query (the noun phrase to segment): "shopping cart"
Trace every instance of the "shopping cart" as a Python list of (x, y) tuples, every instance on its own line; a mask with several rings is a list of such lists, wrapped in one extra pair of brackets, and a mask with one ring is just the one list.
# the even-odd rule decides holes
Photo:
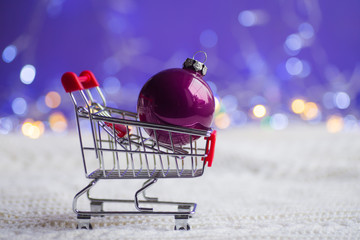
[[(73, 200), (73, 210), (77, 216), (78, 221), (77, 228), (92, 229), (91, 217), (110, 215), (175, 215), (175, 230), (190, 230), (188, 220), (196, 211), (196, 203), (188, 202), (176, 202), (160, 201), (156, 198), (149, 197), (145, 194), (145, 190), (162, 178), (192, 178), (202, 176), (204, 172), (206, 164), (210, 167), (213, 161), (216, 137), (216, 130), (197, 130), (176, 126), (153, 124), (138, 121), (137, 114), (113, 108), (107, 107), (105, 98), (92, 72), (84, 71), (78, 76), (74, 73), (68, 72), (63, 75), (61, 80), (65, 91), (69, 93), (75, 108), (75, 112), (84, 170), (86, 178), (93, 179), (86, 187), (76, 194)], [(96, 198), (91, 196), (90, 191), (99, 181), (110, 179), (146, 179), (143, 184), (135, 193), (134, 199), (128, 200), (108, 198)], [(173, 145), (172, 135), (181, 133), (189, 137), (190, 143), (184, 146)], [(130, 205), (130, 210), (109, 211), (104, 209), (104, 203), (109, 204), (114, 203)], [(90, 206), (90, 210), (78, 210), (78, 199), (86, 193)], [(164, 144), (158, 141), (156, 135), (157, 131), (168, 132), (171, 144)], [(154, 210), (154, 206), (158, 207), (165, 206), (174, 206), (169, 210)], [(154, 131), (154, 140), (146, 134), (145, 129)], [(141, 192), (143, 199), (139, 200)]]

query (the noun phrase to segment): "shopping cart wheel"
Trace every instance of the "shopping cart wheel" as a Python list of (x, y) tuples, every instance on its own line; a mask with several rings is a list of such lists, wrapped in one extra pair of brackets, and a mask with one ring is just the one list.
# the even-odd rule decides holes
[(175, 224), (174, 229), (175, 230), (186, 231), (184, 230), (189, 231), (191, 229), (189, 224), (187, 224), (186, 227), (180, 227), (178, 228)]
[(87, 224), (86, 226), (82, 224), (81, 225), (79, 224), (78, 223), (76, 228), (79, 229), (92, 230), (93, 228), (91, 223)]
[(175, 225), (174, 230), (186, 230), (186, 231), (190, 230), (190, 225), (188, 223), (189, 215), (175, 215)]
[(91, 216), (85, 216), (79, 215), (78, 217), (77, 215), (78, 222), (76, 228), (76, 229), (80, 229), (91, 230), (93, 229), (92, 224), (90, 222)]

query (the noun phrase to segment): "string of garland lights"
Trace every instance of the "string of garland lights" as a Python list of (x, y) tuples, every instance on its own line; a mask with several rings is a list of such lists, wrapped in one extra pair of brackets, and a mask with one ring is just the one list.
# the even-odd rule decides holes
[[(332, 0), (325, 3), (318, 1), (262, 1), (255, 3), (248, 1), (221, 3), (196, 2), (184, 1), (173, 3), (161, 1), (157, 4), (130, 0), (114, 1), (82, 1), (50, 0), (35, 3), (23, 2), (21, 8), (11, 2), (1, 2), (0, 14), (3, 36), (0, 42), (1, 60), (0, 69), (3, 74), (0, 101), (0, 135), (20, 132), (25, 136), (36, 139), (47, 132), (64, 133), (75, 127), (73, 111), (65, 92), (61, 89), (60, 78), (63, 72), (70, 70), (76, 73), (88, 68), (95, 73), (109, 101), (108, 105), (122, 109), (134, 111), (141, 86), (155, 73), (163, 69), (176, 66), (198, 49), (206, 51), (208, 55), (207, 65), (209, 70), (206, 79), (215, 96), (215, 115), (213, 126), (219, 130), (256, 124), (276, 130), (287, 129), (292, 123), (323, 124), (330, 133), (359, 129), (360, 79), (360, 67), (359, 26), (352, 23), (360, 21), (359, 7), (360, 3), (354, 0), (342, 3)], [(187, 16), (196, 16), (197, 22), (192, 24)]]

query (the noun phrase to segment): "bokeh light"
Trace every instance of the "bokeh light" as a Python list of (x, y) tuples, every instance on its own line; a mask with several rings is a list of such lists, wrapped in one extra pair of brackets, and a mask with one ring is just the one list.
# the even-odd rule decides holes
[(12, 102), (12, 106), (11, 104), (13, 112), (18, 115), (22, 115), (26, 113), (27, 111), (27, 103), (25, 99), (20, 97), (17, 98), (15, 98)]
[(121, 87), (121, 84), (118, 78), (112, 76), (110, 77), (106, 77), (108, 78), (104, 79), (103, 87), (106, 93), (111, 94), (115, 94), (119, 92)]
[(242, 111), (237, 110), (233, 112), (232, 112), (230, 117), (231, 119), (231, 124), (235, 126), (241, 126), (245, 125), (248, 121), (248, 119), (247, 114)]
[(34, 66), (32, 65), (26, 65), (21, 69), (20, 76), (20, 80), (25, 84), (30, 84), (34, 81), (36, 74), (36, 70)]
[(347, 93), (343, 92), (337, 92), (334, 96), (334, 102), (336, 107), (340, 109), (347, 109), (349, 107), (350, 103), (351, 102), (350, 97)]
[(269, 123), (271, 127), (272, 128), (276, 130), (280, 130), (285, 129), (288, 125), (288, 118), (285, 114), (281, 113), (277, 113), (273, 115), (272, 115)]
[(306, 102), (304, 107), (304, 111), (301, 113), (301, 117), (305, 120), (312, 120), (319, 116), (319, 110), (317, 104), (313, 102)]
[(215, 114), (217, 114), (219, 112), (221, 107), (219, 99), (215, 96), (214, 98), (215, 104)]
[(255, 25), (257, 19), (256, 15), (253, 11), (248, 10), (240, 12), (238, 16), (238, 20), (240, 24), (246, 27), (250, 27), (254, 25)]
[(6, 135), (6, 134), (10, 133), (13, 129), (14, 125), (13, 122), (10, 117), (2, 117), (4, 118), (0, 118), (0, 134)]
[(61, 96), (59, 95), (60, 94), (54, 91), (50, 91), (52, 92), (48, 92), (45, 97), (45, 103), (47, 107), (52, 108), (56, 108), (60, 105), (61, 101)]
[(4, 62), (8, 63), (12, 62), (15, 58), (17, 54), (17, 50), (16, 46), (12, 45), (7, 46), (3, 51), (2, 54), (2, 58)]
[(301, 49), (303, 44), (302, 41), (301, 37), (297, 34), (292, 34), (288, 36), (285, 42), (285, 46), (287, 49), (292, 51), (296, 53)]
[(301, 74), (301, 73), (303, 70), (303, 65), (302, 61), (295, 57), (290, 57), (286, 62), (286, 69), (289, 74), (295, 76)]
[(301, 61), (302, 63), (302, 70), (300, 74), (298, 75), (300, 78), (304, 78), (308, 77), (311, 73), (312, 69), (310, 63), (307, 61), (303, 61), (305, 60)]
[(35, 121), (32, 119), (26, 119), (22, 125), (21, 130), (24, 136), (26, 136), (33, 139), (37, 139), (44, 133), (45, 129), (43, 122), (39, 121)]
[(305, 39), (309, 39), (313, 37), (314, 35), (314, 29), (312, 25), (306, 22), (305, 22), (301, 24), (300, 23), (298, 30), (301, 37)]
[(225, 129), (229, 127), (231, 122), (231, 120), (228, 114), (226, 113), (222, 113), (218, 114), (215, 118), (215, 126), (220, 129)]
[[(360, 25), (352, 23), (360, 19), (358, 12), (360, 2), (354, 1), (341, 4), (342, 9), (334, 20), (335, 0), (326, 3), (309, 1), (304, 4), (283, 4), (279, 2), (271, 4), (254, 4), (250, 1), (234, 2), (230, 4), (209, 4), (205, 1), (193, 1), (190, 6), (180, 2), (139, 2), (131, 0), (121, 1), (97, 1), (92, 5), (63, 0), (49, 0), (38, 5), (25, 1), (21, 8), (9, 2), (3, 4), (3, 27), (6, 34), (0, 39), (2, 58), (0, 70), (3, 74), (0, 115), (0, 134), (20, 132), (25, 119), (37, 119), (30, 122), (34, 133), (41, 132), (40, 136), (48, 130), (58, 132), (75, 129), (76, 125), (73, 119), (68, 122), (65, 116), (73, 116), (73, 107), (60, 82), (61, 75), (66, 71), (73, 71), (77, 74), (86, 69), (94, 73), (110, 106), (135, 112), (138, 93), (147, 79), (162, 70), (181, 67), (184, 60), (199, 50), (205, 51), (208, 57), (206, 63), (209, 70), (204, 79), (213, 91), (215, 98), (215, 112), (213, 127), (223, 129), (252, 123), (278, 130), (286, 128), (294, 121), (302, 121), (307, 124), (327, 124), (329, 118), (335, 114), (343, 119), (342, 131), (360, 129), (360, 84), (358, 30)], [(205, 4), (207, 11), (198, 11), (192, 26), (189, 25), (189, 16), (194, 16), (194, 9), (203, 9)], [(66, 24), (74, 12), (78, 13), (71, 24)], [(13, 23), (30, 23), (27, 28)], [(39, 122), (45, 126), (43, 131)], [(196, 59), (203, 60), (199, 55)]]
[(49, 117), (49, 124), (51, 129), (55, 132), (64, 132), (67, 128), (67, 121), (63, 113), (59, 112), (53, 112)]
[(350, 114), (348, 115), (347, 115), (343, 118), (344, 122), (344, 130), (349, 130), (349, 131), (353, 130), (357, 130), (359, 129), (358, 120), (354, 115)]
[(291, 109), (294, 113), (299, 114), (303, 113), (305, 109), (305, 101), (301, 99), (296, 99), (292, 101), (291, 105)]
[(253, 111), (253, 115), (257, 118), (262, 118), (266, 115), (267, 111), (265, 107), (266, 106), (264, 106), (260, 104), (255, 106), (254, 105)]
[(227, 112), (233, 112), (237, 109), (238, 103), (237, 98), (235, 96), (231, 95), (227, 95), (222, 98), (221, 103)]
[(215, 31), (211, 30), (212, 29), (208, 29), (201, 32), (200, 38), (200, 42), (202, 46), (206, 48), (210, 48), (214, 47), (217, 43), (218, 41), (218, 37)]
[(334, 133), (338, 132), (342, 130), (344, 126), (344, 121), (342, 117), (337, 115), (331, 115), (326, 122), (326, 127), (329, 132)]
[(43, 122), (41, 121), (35, 121), (33, 124), (33, 126), (37, 127), (39, 129), (40, 133), (41, 136), (43, 134), (45, 130), (45, 126)]

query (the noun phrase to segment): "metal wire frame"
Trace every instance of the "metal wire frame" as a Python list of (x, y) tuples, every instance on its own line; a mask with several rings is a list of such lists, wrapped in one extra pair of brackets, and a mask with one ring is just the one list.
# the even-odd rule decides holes
[[(211, 131), (192, 129), (177, 126), (163, 125), (141, 122), (137, 120), (137, 114), (127, 111), (111, 108), (105, 106), (106, 102), (102, 95), (101, 90), (97, 88), (99, 94), (102, 99), (103, 105), (95, 101), (89, 90), (79, 91), (81, 98), (85, 104), (81, 105), (77, 103), (73, 94), (74, 93), (70, 93), (75, 109), (84, 168), (86, 177), (95, 179), (100, 178), (106, 179), (127, 178), (162, 178), (197, 177), (203, 174), (205, 163), (199, 168), (197, 160), (206, 157), (205, 149), (197, 147), (197, 141), (193, 141), (193, 137), (210, 137)], [(80, 119), (88, 119), (93, 137), (93, 146), (84, 146), (80, 123)], [(96, 158), (99, 162), (99, 168), (88, 174), (85, 151), (94, 151)], [(173, 133), (179, 133), (188, 135), (190, 143), (187, 147), (176, 146), (173, 142)], [(164, 144), (159, 142), (157, 136), (157, 131), (169, 132), (170, 144)], [(115, 128), (115, 124), (120, 124), (126, 127), (126, 135), (120, 138)], [(106, 152), (112, 152), (112, 167), (106, 167), (104, 156)], [(143, 128), (151, 129), (154, 133), (154, 138), (144, 137)], [(185, 161), (191, 161), (191, 168), (186, 168)], [(149, 157), (152, 157), (153, 167), (150, 167), (150, 162)], [(103, 132), (108, 137), (104, 139)], [(174, 167), (171, 162), (175, 162)]]

